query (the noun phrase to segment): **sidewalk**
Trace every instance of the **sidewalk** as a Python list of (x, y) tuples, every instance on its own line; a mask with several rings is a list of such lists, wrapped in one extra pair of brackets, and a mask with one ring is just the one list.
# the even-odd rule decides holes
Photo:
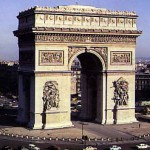
[[(129, 138), (150, 133), (150, 123), (144, 122), (138, 122), (130, 124), (118, 125), (102, 125), (88, 122), (86, 126), (85, 124), (83, 131), (83, 134), (86, 135), (91, 138), (118, 138), (122, 137), (125, 138)], [(7, 115), (6, 117), (0, 118), (0, 132), (3, 133), (16, 135), (29, 136), (39, 137), (64, 138), (81, 138), (82, 136), (82, 128), (81, 124), (77, 121), (73, 121), (74, 127), (68, 128), (59, 129), (49, 130), (32, 130), (24, 127), (20, 127), (15, 124), (14, 119), (10, 118), (7, 118)]]

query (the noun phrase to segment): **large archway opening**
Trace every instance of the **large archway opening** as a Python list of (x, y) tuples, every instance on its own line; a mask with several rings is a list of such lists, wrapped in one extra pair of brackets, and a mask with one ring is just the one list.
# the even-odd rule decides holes
[[(75, 60), (72, 66), (73, 75), (72, 73), (72, 79), (75, 78), (74, 80), (76, 80), (76, 93), (74, 92), (75, 93), (71, 95), (71, 103), (72, 119), (84, 120), (89, 121), (95, 121), (101, 122), (102, 118), (102, 114), (103, 94), (103, 79), (102, 72), (103, 68), (102, 64), (100, 60), (96, 55), (92, 53), (91, 53), (86, 52), (79, 54)], [(79, 61), (79, 65), (76, 66), (75, 63)], [(73, 84), (71, 84), (71, 87), (73, 87)]]

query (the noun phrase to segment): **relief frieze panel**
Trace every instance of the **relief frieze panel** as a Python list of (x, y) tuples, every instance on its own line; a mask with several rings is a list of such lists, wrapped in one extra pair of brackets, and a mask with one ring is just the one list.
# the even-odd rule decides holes
[[(66, 25), (73, 25), (79, 27), (79, 26), (86, 27), (91, 27), (91, 25), (97, 25), (97, 27), (115, 27), (117, 30), (117, 27), (120, 27), (125, 28), (123, 27), (132, 28), (136, 28), (136, 19), (132, 18), (123, 18), (103, 16), (94, 16), (96, 17), (90, 16), (82, 16), (66, 15), (60, 14), (62, 15), (50, 14), (44, 14), (46, 15), (40, 14), (36, 14), (36, 17), (37, 23), (43, 24), (47, 23), (47, 27), (51, 26), (56, 27), (59, 25), (63, 25), (61, 26), (66, 27)], [(21, 24), (23, 24), (23, 21), (21, 21)], [(131, 25), (130, 27), (130, 23), (131, 21)], [(22, 20), (21, 18), (20, 20)]]
[(110, 64), (113, 65), (131, 65), (132, 63), (132, 53), (130, 50), (129, 52), (123, 51), (122, 52), (118, 51), (114, 51), (110, 53), (111, 59), (110, 58), (111, 62)]
[(83, 25), (90, 25), (91, 23), (91, 17), (83, 17)]
[(136, 19), (133, 19), (132, 22), (132, 27), (136, 27)]
[(36, 42), (63, 42), (63, 43), (67, 42), (71, 42), (75, 43), (73, 42), (84, 43), (117, 43), (115, 42), (120, 43), (135, 43), (136, 41), (136, 37), (134, 36), (128, 36), (124, 35), (126, 36), (116, 35), (92, 35), (88, 34), (90, 35), (78, 34), (60, 34), (62, 33), (58, 34), (52, 33), (50, 34), (36, 34), (35, 37)]
[(117, 18), (117, 26), (120, 27), (124, 27), (125, 23), (125, 19), (123, 18)]
[(56, 15), (55, 18), (55, 24), (60, 24), (61, 26), (64, 22), (64, 16), (62, 15)]
[(54, 20), (54, 15), (49, 15), (49, 20), (52, 20), (50, 21)]
[(94, 26), (99, 26), (99, 24), (100, 20), (99, 22), (99, 17), (91, 17), (91, 25)]
[(48, 23), (53, 24), (54, 24), (55, 20), (54, 15), (51, 15), (45, 14), (44, 21), (44, 23), (50, 24)]
[(59, 65), (63, 65), (64, 61), (64, 52), (60, 50), (58, 51), (57, 49), (56, 51), (52, 50), (44, 50), (46, 51), (40, 50), (39, 53), (39, 65), (44, 66)]
[(102, 17), (100, 17), (100, 26), (108, 26), (108, 18)]
[[(101, 27), (112, 27), (118, 29), (118, 27), (119, 25), (119, 28), (122, 27), (122, 29), (131, 29), (136, 29), (136, 22), (137, 16), (135, 12), (131, 12), (123, 11), (125, 12), (119, 11), (114, 11), (102, 9), (94, 8), (90, 9), (82, 8), (74, 8), (64, 7), (63, 9), (61, 8), (44, 8), (38, 7), (36, 6), (32, 11), (34, 10), (35, 12), (35, 18), (29, 18), (32, 13), (30, 13), (30, 10), (24, 11), (26, 12), (21, 12), (20, 15), (23, 16), (19, 18), (20, 22), (19, 24), (21, 28), (24, 28), (24, 26), (28, 26), (31, 23), (31, 26), (35, 26), (33, 20), (36, 20), (36, 26), (57, 27), (60, 25), (62, 25), (62, 27), (66, 27), (68, 24), (68, 28), (71, 25), (73, 25), (73, 27), (82, 28), (96, 28), (92, 26), (95, 25), (98, 30), (100, 26)], [(131, 19), (133, 24), (132, 26), (127, 26), (126, 23), (128, 24), (128, 22), (124, 21), (127, 19)], [(115, 18), (117, 21), (117, 23), (114, 22)], [(121, 25), (123, 24), (126, 24), (124, 26)], [(111, 20), (108, 19), (112, 18), (111, 19)]]
[(73, 22), (73, 24), (76, 25), (81, 25), (82, 23), (82, 16), (74, 16), (73, 19), (74, 17)]
[(130, 19), (126, 18), (125, 21), (125, 26), (128, 27), (132, 27), (132, 19)]
[(116, 25), (116, 18), (109, 18), (109, 26), (111, 26), (115, 27)]
[(69, 25), (73, 23), (73, 16), (64, 16), (64, 24), (67, 24), (65, 25), (69, 24)]

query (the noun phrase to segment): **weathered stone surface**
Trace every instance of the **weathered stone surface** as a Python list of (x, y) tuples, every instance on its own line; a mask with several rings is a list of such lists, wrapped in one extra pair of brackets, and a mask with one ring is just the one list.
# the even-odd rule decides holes
[[(18, 121), (24, 123), (28, 123), (29, 127), (36, 129), (46, 128), (47, 129), (68, 127), (72, 125), (70, 118), (70, 114), (71, 72), (71, 66), (74, 59), (78, 57), (81, 62), (82, 68), (81, 76), (82, 94), (82, 103), (81, 118), (86, 119), (95, 119), (97, 122), (109, 124), (118, 123), (127, 123), (135, 121), (135, 96), (134, 92), (135, 86), (135, 77), (134, 73), (135, 69), (135, 53), (136, 39), (142, 32), (137, 30), (136, 23), (137, 16), (135, 12), (117, 11), (111, 11), (106, 9), (87, 6), (71, 5), (73, 6), (59, 6), (54, 8), (44, 7), (35, 7), (19, 13), (19, 26), (17, 31), (14, 31), (15, 36), (19, 37), (20, 64), (19, 85), (19, 106)], [(53, 86), (48, 89), (47, 83), (53, 83)], [(115, 102), (119, 99), (119, 102)]]

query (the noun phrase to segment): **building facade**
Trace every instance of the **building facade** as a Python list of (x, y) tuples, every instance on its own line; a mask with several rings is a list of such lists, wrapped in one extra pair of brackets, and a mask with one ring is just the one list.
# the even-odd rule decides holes
[(150, 100), (150, 91), (149, 93), (150, 89), (150, 73), (144, 73), (140, 72), (142, 73), (136, 73), (135, 84), (135, 95), (136, 101), (146, 101)]
[(20, 70), (19, 71), (19, 111), (17, 120), (21, 123), (26, 123), (30, 128), (37, 129), (47, 129), (60, 128), (72, 126), (72, 123), (70, 117), (70, 106), (71, 67), (72, 63), (77, 56), (82, 66), (81, 73), (81, 96), (82, 102), (81, 119), (94, 120), (102, 124), (127, 123), (136, 121), (135, 116), (135, 55), (136, 39), (142, 32), (137, 30), (136, 23), (137, 16), (135, 12), (117, 11), (112, 11), (105, 9), (97, 8), (89, 6), (72, 5), (70, 6), (60, 6), (52, 8), (46, 7), (35, 7), (19, 13), (18, 17), (19, 23), (18, 30), (14, 31), (15, 36), (18, 36)]

